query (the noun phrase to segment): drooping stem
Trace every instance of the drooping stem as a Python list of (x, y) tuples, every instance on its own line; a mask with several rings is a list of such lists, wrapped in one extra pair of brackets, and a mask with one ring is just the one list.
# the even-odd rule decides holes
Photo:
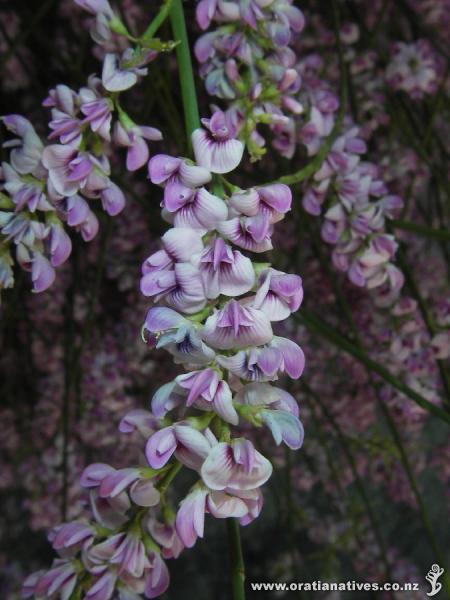
[(188, 135), (188, 144), (190, 147), (190, 137), (193, 131), (200, 127), (200, 120), (194, 79), (189, 44), (186, 27), (183, 8), (181, 0), (173, 0), (170, 12), (170, 18), (175, 40), (178, 44), (176, 48), (176, 52), (180, 82), (187, 135)]
[(151, 39), (161, 26), (169, 14), (172, 3), (172, 0), (165, 0), (165, 1), (161, 8), (156, 16), (150, 24), (142, 36), (142, 40)]
[[(191, 56), (184, 15), (182, 0), (173, 0), (170, 12), (170, 18), (175, 40), (178, 44), (176, 50), (186, 129), (189, 147), (191, 150), (191, 135), (194, 130), (200, 127), (200, 119), (195, 84), (193, 73)], [(239, 524), (235, 518), (228, 518), (227, 523), (228, 541), (230, 560), (232, 583), (233, 600), (245, 600), (245, 568), (241, 544)]]
[(430, 227), (421, 224), (403, 220), (397, 219), (391, 219), (390, 222), (395, 229), (399, 229), (403, 230), (408, 231), (417, 235), (446, 242), (450, 241), (450, 232), (444, 229)]
[(231, 575), (233, 595), (233, 600), (245, 600), (245, 567), (240, 538), (240, 533), (239, 522), (234, 518), (229, 518), (227, 521), (227, 529), (229, 553)]

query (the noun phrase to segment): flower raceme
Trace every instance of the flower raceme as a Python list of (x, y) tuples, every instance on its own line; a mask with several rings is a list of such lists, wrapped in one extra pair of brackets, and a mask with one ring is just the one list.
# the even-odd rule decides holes
[[(126, 148), (126, 166), (129, 171), (134, 171), (147, 164), (149, 157), (148, 142), (162, 140), (161, 132), (154, 128), (135, 124), (120, 106), (118, 93), (131, 88), (146, 72), (145, 65), (156, 57), (157, 52), (145, 50), (138, 55), (129, 46), (121, 56), (108, 52), (104, 58), (101, 78), (91, 74), (86, 85), (76, 91), (61, 83), (51, 90), (42, 104), (51, 110), (49, 145), (45, 146), (28, 120), (18, 114), (3, 117), (3, 124), (14, 137), (3, 145), (10, 150), (9, 162), (2, 162), (0, 174), (2, 193), (0, 197), (0, 290), (14, 285), (11, 250), (15, 247), (16, 260), (24, 270), (30, 271), (34, 292), (44, 292), (55, 280), (55, 268), (65, 262), (71, 253), (72, 242), (65, 228), (75, 228), (85, 241), (91, 241), (98, 233), (99, 223), (94, 206), (98, 201), (109, 216), (117, 216), (125, 207), (125, 197), (121, 189), (112, 181), (109, 157), (111, 149)], [(77, 0), (78, 4), (97, 18), (91, 32), (95, 40), (103, 46), (113, 43), (118, 34), (122, 41), (129, 36), (107, 1)]]
[[(204, 533), (204, 517), (237, 518), (243, 526), (257, 518), (263, 507), (262, 487), (272, 475), (272, 465), (243, 433), (249, 426), (269, 428), (276, 444), (284, 443), (293, 450), (302, 447), (303, 431), (296, 400), (287, 392), (272, 384), (284, 373), (295, 379), (301, 376), (304, 366), (304, 355), (297, 343), (274, 334), (274, 326), (299, 308), (303, 297), (302, 278), (273, 269), (267, 262), (257, 263), (247, 252), (261, 253), (271, 248), (273, 227), (290, 210), (291, 194), (287, 186), (279, 184), (234, 191), (228, 197), (217, 184), (216, 174), (236, 168), (242, 158), (243, 144), (222, 127), (224, 114), (216, 111), (192, 137), (197, 164), (182, 157), (154, 156), (149, 163), (149, 178), (162, 188), (162, 216), (171, 226), (161, 238), (161, 248), (146, 259), (142, 265), (141, 292), (156, 304), (149, 308), (141, 333), (148, 346), (166, 349), (186, 371), (154, 392), (150, 410), (134, 410), (123, 418), (118, 429), (125, 434), (139, 432), (145, 442), (144, 456), (148, 465), (118, 469), (100, 462), (86, 467), (80, 482), (89, 491), (91, 518), (62, 525), (51, 533), (50, 540), (59, 556), (49, 571), (32, 574), (24, 584), (23, 597), (52, 598), (55, 593), (66, 599), (76, 590), (82, 600), (152, 598), (159, 596), (170, 585), (166, 559), (176, 558), (184, 548), (191, 548)], [(180, 501), (177, 512), (168, 507), (167, 488), (181, 466), (193, 471), (197, 480)], [(89, 166), (73, 167), (81, 175), (89, 172)], [(213, 180), (212, 192), (206, 187)]]
[[(262, 128), (269, 127), (272, 147), (283, 156), (291, 159), (298, 146), (309, 156), (316, 156), (335, 128), (340, 101), (323, 75), (324, 61), (318, 54), (309, 54), (299, 58), (294, 51), (296, 41), (304, 27), (304, 16), (291, 0), (261, 2), (255, 0), (230, 3), (219, 0), (199, 0), (195, 17), (200, 28), (208, 31), (197, 39), (195, 51), (207, 92), (220, 100), (225, 107), (223, 116), (204, 122), (209, 131), (196, 134), (200, 147), (206, 146), (214, 136), (227, 138), (230, 132), (243, 141), (254, 159), (261, 159), (267, 148)], [(397, 247), (395, 240), (386, 233), (386, 220), (395, 216), (402, 204), (402, 199), (389, 193), (381, 177), (381, 171), (376, 165), (362, 160), (367, 146), (350, 116), (346, 115), (341, 125), (341, 131), (324, 160), (313, 175), (302, 187), (304, 210), (315, 217), (323, 214), (322, 239), (333, 246), (332, 261), (335, 268), (346, 273), (353, 285), (377, 290), (376, 299), (381, 305), (393, 304), (403, 284), (403, 275), (393, 263)], [(259, 196), (253, 191), (234, 194), (230, 202), (246, 219), (230, 219), (220, 226), (220, 233), (239, 247), (256, 252), (270, 249), (270, 224), (253, 212), (259, 200), (266, 204), (274, 223), (276, 214), (284, 214), (282, 207), (283, 194), (275, 193), (275, 186), (271, 186), (270, 195)], [(393, 87), (421, 93), (431, 89), (438, 82), (436, 62), (426, 43), (418, 43), (414, 45), (398, 44), (387, 70), (388, 81)], [(341, 35), (344, 42), (351, 40), (351, 34), (343, 29)], [(413, 69), (407, 61), (410, 56), (416, 57), (417, 67)], [(212, 151), (207, 156), (214, 160)], [(282, 206), (273, 206), (273, 200)]]

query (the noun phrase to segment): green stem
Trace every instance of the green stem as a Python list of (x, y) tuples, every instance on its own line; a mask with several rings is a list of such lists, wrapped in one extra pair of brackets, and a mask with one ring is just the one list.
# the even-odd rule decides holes
[(200, 120), (190, 51), (182, 3), (181, 0), (173, 0), (170, 12), (170, 18), (174, 36), (177, 43), (176, 51), (180, 82), (184, 112), (186, 129), (188, 136), (188, 144), (190, 148), (190, 137), (193, 131), (200, 127)]
[(233, 600), (245, 600), (245, 567), (240, 538), (240, 533), (239, 522), (234, 518), (228, 518), (227, 523), (228, 545), (229, 549), (230, 565), (232, 582)]
[(414, 401), (423, 409), (433, 414), (445, 422), (450, 423), (450, 414), (438, 406), (435, 405), (424, 398), (414, 390), (405, 384), (382, 365), (373, 360), (363, 351), (357, 346), (333, 328), (334, 327), (324, 321), (314, 313), (302, 307), (301, 313), (295, 318), (301, 322), (309, 329), (320, 335), (335, 345), (356, 358), (360, 362), (377, 374), (388, 383), (403, 393)]
[(149, 40), (153, 38), (155, 34), (168, 16), (172, 5), (172, 0), (165, 0), (165, 1), (161, 8), (156, 16), (145, 31), (141, 38), (143, 40)]
[(395, 229), (399, 229), (411, 232), (421, 236), (427, 237), (433, 239), (450, 242), (450, 232), (443, 229), (438, 229), (420, 224), (415, 223), (407, 221), (395, 219), (391, 219), (390, 222)]
[(182, 463), (178, 462), (173, 464), (169, 470), (164, 476), (161, 480), (156, 486), (160, 492), (161, 495), (164, 495), (167, 489), (173, 480), (182, 468)]

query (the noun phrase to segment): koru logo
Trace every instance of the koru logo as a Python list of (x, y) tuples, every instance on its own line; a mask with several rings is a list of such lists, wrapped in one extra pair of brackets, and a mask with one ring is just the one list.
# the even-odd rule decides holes
[(438, 580), (444, 572), (444, 568), (442, 568), (437, 564), (433, 564), (430, 569), (425, 578), (430, 584), (431, 588), (430, 592), (427, 592), (427, 596), (431, 597), (436, 595), (442, 588), (442, 584), (438, 582)]

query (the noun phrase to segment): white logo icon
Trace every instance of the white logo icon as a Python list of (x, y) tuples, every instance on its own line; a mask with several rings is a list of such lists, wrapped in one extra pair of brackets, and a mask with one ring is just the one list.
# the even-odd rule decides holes
[(444, 572), (444, 568), (442, 568), (437, 564), (433, 564), (430, 569), (425, 578), (430, 584), (431, 588), (430, 592), (427, 592), (427, 596), (431, 597), (436, 595), (442, 588), (442, 584), (437, 581), (441, 577)]

